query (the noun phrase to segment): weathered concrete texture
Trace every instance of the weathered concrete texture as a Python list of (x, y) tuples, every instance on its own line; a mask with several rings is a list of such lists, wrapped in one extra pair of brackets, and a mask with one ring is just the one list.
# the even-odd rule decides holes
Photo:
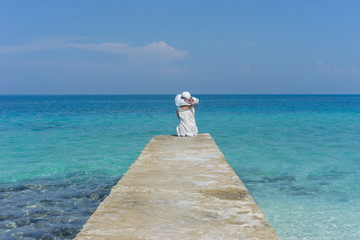
[(278, 239), (276, 233), (267, 222), (263, 214), (252, 198), (248, 191), (229, 165), (209, 134), (201, 134), (195, 137), (180, 138), (173, 136), (155, 136), (149, 143), (138, 158), (119, 182), (112, 190), (110, 194), (102, 203), (84, 226), (81, 232), (77, 235), (76, 239), (214, 239)]

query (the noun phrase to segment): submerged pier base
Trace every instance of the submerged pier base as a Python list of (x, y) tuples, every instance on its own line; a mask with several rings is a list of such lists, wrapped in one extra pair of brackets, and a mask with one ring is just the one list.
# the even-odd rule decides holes
[(260, 209), (255, 203), (245, 186), (226, 161), (223, 155), (209, 134), (201, 134), (195, 137), (155, 136), (148, 144), (129, 170), (112, 189), (110, 195), (105, 199), (83, 227), (82, 231), (77, 235), (76, 239), (227, 239), (278, 239), (274, 229), (269, 225)]

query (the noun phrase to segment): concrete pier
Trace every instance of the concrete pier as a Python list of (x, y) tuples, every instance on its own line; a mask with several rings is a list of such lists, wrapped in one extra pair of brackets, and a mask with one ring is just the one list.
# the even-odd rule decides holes
[(223, 155), (209, 134), (201, 134), (195, 137), (155, 136), (147, 145), (139, 157), (132, 165), (129, 170), (113, 188), (109, 196), (105, 199), (83, 227), (82, 231), (77, 235), (76, 239), (94, 239), (98, 240), (109, 239), (279, 239), (274, 230), (268, 223), (259, 207), (255, 203), (245, 186), (226, 161)]

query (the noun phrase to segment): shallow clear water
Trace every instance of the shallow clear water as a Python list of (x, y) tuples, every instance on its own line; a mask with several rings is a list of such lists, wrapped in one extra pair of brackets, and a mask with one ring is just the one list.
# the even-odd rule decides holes
[[(175, 96), (159, 95), (147, 96), (0, 96), (0, 239), (72, 239), (94, 210), (137, 157), (154, 134), (174, 134), (177, 121), (173, 100)], [(210, 132), (228, 161), (243, 181), (271, 224), (282, 239), (355, 239), (360, 237), (360, 189), (358, 185), (360, 173), (360, 95), (199, 95), (201, 104), (198, 108), (197, 121), (199, 132)]]

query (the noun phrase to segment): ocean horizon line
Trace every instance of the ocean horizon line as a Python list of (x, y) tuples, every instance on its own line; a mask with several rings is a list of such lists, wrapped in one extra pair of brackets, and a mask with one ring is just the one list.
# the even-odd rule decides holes
[[(360, 94), (360, 93), (192, 93), (192, 95), (214, 95), (221, 96), (225, 95), (230, 96), (359, 96)], [(94, 93), (96, 94), (0, 94), (0, 96), (167, 96), (176, 95), (179, 93), (170, 93), (150, 94), (152, 93), (146, 94), (139, 93), (121, 94), (98, 94)]]

